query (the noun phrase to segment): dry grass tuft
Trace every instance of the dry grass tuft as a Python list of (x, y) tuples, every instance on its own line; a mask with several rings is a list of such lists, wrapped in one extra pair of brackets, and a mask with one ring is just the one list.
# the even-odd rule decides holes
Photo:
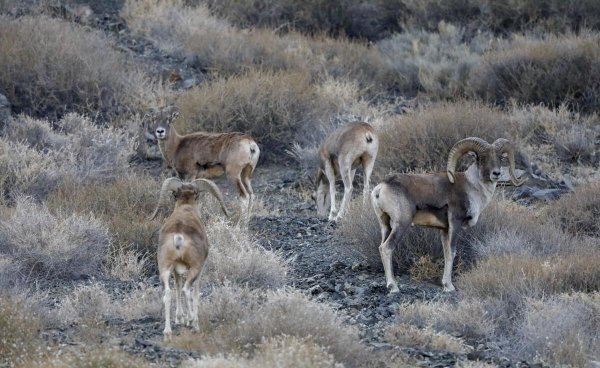
[(551, 366), (573, 366), (583, 367), (600, 358), (600, 337), (597, 333), (600, 329), (600, 294), (596, 293), (590, 294), (577, 293), (559, 295), (543, 300), (528, 300), (525, 310), (524, 320), (520, 327), (514, 346), (519, 355), (533, 361), (538, 361)]
[(17, 270), (17, 276), (26, 280), (61, 279), (76, 279), (81, 277), (98, 276), (101, 272), (101, 263), (110, 244), (110, 239), (107, 228), (92, 214), (81, 215), (59, 210), (55, 215), (44, 205), (40, 205), (25, 197), (16, 199), (16, 208), (10, 219), (0, 221), (0, 252), (12, 258)]
[(70, 367), (91, 368), (97, 368), (101, 367), (112, 368), (139, 368), (148, 367), (149, 362), (141, 358), (135, 357), (117, 348), (104, 345), (99, 345), (89, 348), (82, 348), (77, 351), (73, 351), (62, 354), (56, 356), (52, 356), (29, 363), (50, 368), (66, 368)]
[(207, 235), (211, 245), (205, 269), (201, 277), (202, 283), (232, 283), (240, 285), (245, 285), (252, 288), (269, 288), (276, 289), (284, 286), (287, 280), (288, 268), (286, 262), (279, 253), (265, 249), (253, 240), (248, 232), (238, 227), (229, 225), (223, 220), (216, 219), (207, 224)]
[(3, 366), (13, 366), (22, 365), (28, 362), (34, 352), (42, 343), (39, 338), (39, 332), (41, 328), (41, 321), (37, 316), (30, 314), (30, 311), (23, 309), (23, 305), (13, 297), (4, 295), (0, 299), (0, 364)]
[[(75, 183), (68, 183), (60, 187), (49, 195), (47, 203), (49, 207), (54, 210), (60, 208), (76, 213), (93, 213), (106, 224), (114, 240), (111, 249), (110, 258), (121, 257), (132, 251), (138, 254), (138, 263), (129, 263), (135, 267), (143, 268), (139, 262), (147, 255), (155, 252), (157, 241), (157, 231), (161, 224), (157, 221), (148, 221), (148, 217), (154, 209), (157, 202), (156, 195), (160, 187), (159, 183), (154, 179), (144, 175), (135, 175), (131, 174), (124, 176), (109, 184), (76, 185)], [(146, 271), (152, 271), (152, 267)], [(150, 265), (155, 266), (153, 261)]]
[(422, 328), (430, 327), (435, 331), (447, 333), (453, 335), (459, 335), (467, 339), (479, 339), (484, 338), (490, 340), (496, 336), (497, 327), (496, 322), (497, 318), (504, 315), (503, 305), (491, 299), (485, 300), (468, 299), (463, 299), (454, 304), (444, 301), (418, 302), (401, 305), (396, 316), (396, 324), (405, 325), (410, 325)]
[(322, 347), (338, 361), (350, 367), (359, 366), (367, 359), (365, 348), (360, 344), (357, 332), (354, 328), (344, 325), (339, 316), (325, 304), (310, 301), (298, 292), (288, 291), (263, 292), (232, 286), (225, 286), (213, 290), (209, 298), (201, 300), (199, 311), (200, 325), (200, 334), (185, 333), (173, 339), (173, 345), (180, 348), (200, 350), (210, 353), (252, 353), (263, 340), (282, 335), (303, 339), (311, 337), (313, 342)]
[[(445, 169), (448, 153), (452, 146), (461, 139), (471, 136), (479, 137), (491, 142), (500, 137), (515, 140), (517, 136), (517, 124), (511, 121), (508, 115), (497, 109), (491, 108), (476, 102), (461, 101), (456, 103), (440, 103), (425, 107), (408, 114), (398, 116), (387, 121), (379, 133), (381, 138), (380, 151), (378, 157), (377, 170), (381, 172), (417, 169), (427, 171), (441, 171)], [(517, 148), (520, 142), (516, 139)]]
[(17, 18), (2, 16), (0, 20), (0, 88), (12, 104), (14, 111), (40, 117), (41, 116), (56, 120), (68, 112), (74, 112), (94, 114), (104, 121), (120, 116), (126, 112), (138, 109), (142, 105), (149, 83), (132, 61), (115, 50), (115, 42), (99, 31), (93, 31), (76, 24), (43, 16), (25, 16)]
[(258, 345), (258, 346), (251, 358), (248, 354), (226, 356), (222, 355), (205, 357), (200, 360), (192, 360), (184, 363), (183, 367), (188, 368), (200, 367), (205, 368), (253, 368), (270, 367), (293, 368), (313, 367), (318, 368), (339, 368), (344, 365), (336, 363), (334, 357), (330, 354), (322, 347), (315, 343), (311, 337), (301, 338), (283, 335), (276, 338), (270, 338)]
[(600, 183), (593, 183), (588, 185), (576, 188), (574, 193), (563, 196), (557, 201), (552, 203), (548, 208), (548, 212), (551, 217), (557, 221), (566, 232), (575, 236), (585, 236), (600, 237)]
[(541, 39), (525, 38), (517, 38), (508, 48), (486, 55), (486, 61), (472, 75), (470, 83), (475, 94), (487, 100), (506, 105), (513, 99), (522, 103), (541, 104), (553, 107), (557, 107), (564, 103), (579, 111), (586, 112), (596, 112), (600, 106), (598, 102), (600, 94), (597, 87), (600, 82), (600, 35), (595, 33), (581, 33), (580, 35), (550, 36)]
[(411, 325), (405, 324), (394, 324), (386, 330), (386, 340), (395, 345), (403, 347), (415, 347), (427, 349), (440, 350), (458, 353), (464, 352), (466, 348), (462, 340), (443, 332), (437, 332), (428, 327), (421, 329)]
[(5, 151), (0, 157), (0, 187), (9, 198), (22, 194), (31, 196), (39, 200), (44, 200), (49, 193), (57, 187), (66, 183), (83, 184), (94, 182), (106, 183), (129, 172), (129, 159), (134, 152), (133, 141), (124, 130), (113, 128), (102, 128), (97, 126), (88, 118), (75, 114), (67, 114), (59, 121), (53, 124), (47, 120), (35, 120), (22, 115), (11, 121), (4, 127), (5, 138), (0, 141), (0, 152)]
[(271, 159), (281, 156), (289, 146), (290, 142), (297, 141), (302, 144), (312, 143), (322, 130), (321, 125), (328, 121), (329, 116), (351, 102), (352, 94), (345, 96), (330, 92), (330, 90), (317, 88), (311, 84), (309, 75), (298, 72), (266, 72), (254, 71), (225, 79), (217, 79), (181, 94), (177, 99), (183, 118), (182, 131), (240, 131), (252, 135), (263, 149), (260, 155)]

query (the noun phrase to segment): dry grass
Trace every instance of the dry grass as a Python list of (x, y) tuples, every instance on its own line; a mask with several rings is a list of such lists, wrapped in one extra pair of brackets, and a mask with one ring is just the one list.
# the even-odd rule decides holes
[(577, 36), (549, 36), (542, 39), (522, 38), (513, 41), (510, 47), (486, 55), (486, 61), (472, 75), (470, 83), (475, 94), (487, 100), (505, 105), (513, 99), (522, 103), (542, 104), (553, 107), (557, 107), (564, 103), (568, 103), (570, 107), (583, 112), (593, 112), (598, 110), (598, 87), (600, 71), (600, 35), (593, 33), (584, 33)]
[(90, 30), (75, 24), (43, 16), (11, 18), (2, 16), (0, 20), (0, 88), (12, 104), (14, 111), (40, 117), (41, 116), (56, 119), (68, 112), (76, 112), (94, 114), (100, 119), (106, 121), (143, 106), (149, 84), (146, 78), (130, 60), (115, 50), (115, 43), (101, 32)]
[(126, 131), (115, 128), (102, 128), (97, 126), (88, 118), (75, 114), (67, 114), (59, 121), (53, 124), (47, 120), (36, 120), (22, 115), (8, 122), (4, 128), (5, 137), (0, 140), (0, 169), (0, 186), (5, 197), (12, 200), (18, 195), (27, 195), (41, 201), (57, 187), (67, 184), (75, 185), (93, 183), (104, 183), (114, 180), (130, 171), (129, 160), (134, 151), (133, 142)]
[(203, 368), (254, 368), (269, 367), (292, 368), (314, 367), (315, 368), (339, 368), (344, 366), (335, 362), (335, 358), (322, 347), (315, 343), (311, 337), (301, 338), (284, 335), (276, 338), (271, 338), (259, 344), (252, 356), (248, 356), (248, 354), (226, 356), (222, 355), (204, 357), (200, 360), (191, 360), (183, 364), (183, 367), (188, 368), (202, 367)]
[[(508, 115), (499, 110), (474, 102), (462, 101), (455, 103), (441, 103), (421, 108), (409, 114), (401, 115), (387, 121), (379, 132), (381, 139), (380, 149), (377, 165), (379, 170), (385, 172), (391, 169), (397, 171), (417, 168), (426, 171), (433, 171), (445, 169), (449, 149), (459, 140), (471, 136), (479, 137), (491, 142), (502, 137), (514, 140), (517, 136), (517, 124), (511, 121)], [(519, 140), (515, 141), (518, 148)]]
[(401, 1), (378, 0), (365, 3), (357, 0), (345, 1), (313, 1), (305, 3), (292, 0), (282, 1), (263, 0), (259, 1), (216, 1), (212, 0), (207, 2), (211, 11), (221, 17), (229, 20), (241, 28), (265, 27), (285, 31), (296, 30), (303, 33), (314, 34), (324, 33), (334, 36), (344, 35), (353, 38), (367, 39), (371, 41), (383, 38), (392, 32), (401, 31), (399, 22), (402, 17), (404, 8)]
[(149, 362), (141, 358), (133, 356), (117, 348), (104, 345), (98, 345), (91, 347), (85, 347), (70, 351), (66, 353), (47, 356), (41, 359), (33, 360), (29, 361), (28, 364), (53, 368), (66, 368), (70, 367), (91, 368), (137, 368), (148, 367)]
[(253, 240), (248, 232), (238, 227), (231, 226), (222, 220), (216, 219), (207, 224), (207, 235), (211, 245), (205, 269), (201, 278), (202, 282), (217, 284), (230, 283), (247, 286), (253, 288), (271, 288), (276, 289), (284, 286), (287, 280), (288, 269), (287, 264), (283, 259), (281, 254), (263, 248)]
[(454, 304), (444, 300), (427, 302), (418, 302), (401, 305), (396, 316), (396, 324), (403, 325), (410, 325), (422, 328), (431, 327), (434, 331), (445, 332), (452, 335), (459, 335), (466, 339), (486, 339), (490, 341), (496, 336), (498, 327), (496, 323), (497, 318), (503, 315), (504, 313), (502, 304), (491, 299), (485, 300), (468, 299), (463, 299)]
[(524, 319), (521, 325), (514, 345), (519, 355), (523, 356), (532, 361), (538, 361), (551, 366), (569, 366), (578, 367), (593, 366), (592, 361), (600, 360), (600, 337), (597, 333), (600, 329), (600, 294), (596, 293), (590, 294), (577, 293), (560, 295), (543, 300), (529, 300), (526, 305)]
[(17, 199), (15, 209), (10, 219), (0, 221), (0, 252), (12, 258), (17, 273), (15, 277), (29, 281), (33, 280), (56, 279), (72, 279), (100, 275), (102, 262), (110, 244), (110, 239), (107, 228), (92, 214), (75, 214), (65, 211), (58, 211), (55, 215), (44, 205), (37, 204), (30, 199), (22, 197)]
[(394, 324), (386, 330), (386, 340), (391, 343), (403, 347), (413, 347), (423, 349), (441, 350), (458, 353), (464, 352), (466, 348), (462, 340), (443, 332), (437, 332), (428, 327), (421, 329), (409, 324)]
[(253, 352), (264, 339), (285, 335), (302, 339), (311, 337), (315, 343), (322, 347), (338, 361), (350, 367), (359, 366), (367, 359), (365, 348), (359, 343), (357, 332), (354, 328), (344, 325), (339, 316), (325, 304), (310, 301), (298, 292), (288, 291), (279, 291), (265, 293), (232, 286), (226, 286), (213, 290), (208, 299), (202, 299), (199, 307), (200, 333), (185, 333), (172, 339), (175, 347), (205, 351), (211, 353), (232, 353)]
[(575, 236), (585, 236), (600, 237), (600, 183), (594, 183), (576, 188), (574, 193), (569, 194), (562, 197), (557, 201), (552, 203), (548, 208), (549, 215), (567, 232)]
[(140, 175), (125, 175), (112, 183), (103, 184), (78, 185), (74, 183), (67, 183), (51, 193), (47, 201), (49, 208), (54, 209), (62, 208), (75, 213), (93, 213), (106, 224), (114, 240), (111, 250), (111, 258), (121, 256), (130, 251), (136, 251), (139, 257), (155, 252), (157, 241), (157, 231), (160, 226), (159, 221), (148, 221), (147, 219), (154, 209), (157, 202), (156, 195), (161, 185), (151, 177)]
[(11, 296), (3, 295), (0, 299), (0, 364), (9, 367), (23, 364), (29, 361), (42, 344), (39, 333), (42, 324), (39, 317), (30, 313), (17, 298)]
[(177, 104), (180, 108), (183, 118), (182, 131), (241, 131), (252, 135), (262, 148), (261, 157), (281, 158), (292, 140), (304, 144), (314, 141), (322, 130), (321, 126), (329, 121), (329, 116), (353, 101), (354, 93), (345, 96), (332, 89), (317, 88), (311, 84), (310, 76), (297, 72), (283, 72), (277, 73), (256, 71), (225, 79), (218, 79), (183, 93), (177, 99)]
[(458, 2), (450, 2), (442, 0), (403, 0), (402, 2), (406, 8), (405, 17), (402, 25), (420, 27), (431, 30), (435, 29), (441, 20), (465, 26), (472, 34), (476, 34), (480, 30), (490, 30), (496, 33), (505, 34), (529, 30), (534, 30), (541, 32), (562, 33), (570, 30), (578, 31), (586, 27), (598, 29), (600, 25), (598, 21), (600, 13), (600, 5), (594, 0), (571, 1), (553, 0), (517, 0), (505, 1), (483, 0), (470, 0)]
[(457, 285), (466, 295), (479, 298), (491, 298), (505, 299), (518, 303), (522, 302), (526, 297), (539, 298), (543, 296), (572, 291), (592, 292), (600, 289), (600, 255), (592, 250), (584, 250), (577, 253), (573, 249), (573, 253), (558, 255), (553, 257), (533, 258), (511, 255), (493, 257), (478, 263), (476, 267), (470, 271), (461, 275), (457, 281)]
[(189, 55), (195, 60), (196, 67), (217, 72), (221, 75), (229, 76), (253, 69), (276, 71), (293, 71), (309, 75), (314, 79), (323, 79), (327, 77), (346, 78), (356, 82), (371, 95), (387, 90), (393, 90), (404, 79), (392, 70), (378, 51), (362, 43), (353, 42), (343, 38), (335, 39), (320, 36), (308, 38), (293, 32), (280, 36), (275, 31), (266, 29), (241, 30), (232, 26), (224, 20), (214, 17), (203, 4), (196, 6), (188, 6), (182, 0), (166, 0), (155, 2), (144, 0), (127, 0), (122, 14), (133, 31), (152, 40), (160, 47), (170, 52)]

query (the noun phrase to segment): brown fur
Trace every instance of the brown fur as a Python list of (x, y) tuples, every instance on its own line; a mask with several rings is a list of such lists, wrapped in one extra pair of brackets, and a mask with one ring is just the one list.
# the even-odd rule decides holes
[[(457, 229), (470, 227), (475, 225), (481, 213), (491, 200), (500, 174), (500, 166), (505, 154), (507, 154), (512, 181), (520, 185), (518, 180), (514, 176), (514, 151), (507, 140), (501, 139), (491, 145), (477, 138), (470, 138), (457, 142), (456, 147), (461, 147), (453, 157), (454, 147), (451, 151), (448, 165), (452, 172), (420, 174), (400, 174), (388, 178), (374, 188), (371, 196), (373, 207), (378, 218), (381, 230), (382, 241), (379, 248), (386, 276), (387, 285), (391, 292), (398, 292), (398, 287), (394, 278), (392, 266), (392, 255), (395, 248), (411, 225), (430, 227), (440, 229), (445, 261), (442, 283), (446, 292), (454, 290), (451, 279), (452, 266), (456, 251), (453, 238)], [(462, 144), (466, 141), (477, 141), (471, 147), (476, 150), (477, 160), (464, 172), (454, 172), (457, 159), (469, 150), (469, 146)]]
[[(197, 205), (200, 190), (192, 185), (184, 184), (173, 193), (176, 200), (175, 208), (172, 213), (165, 221), (159, 232), (158, 263), (160, 278), (165, 290), (165, 294), (163, 299), (165, 306), (165, 339), (169, 338), (171, 333), (170, 316), (170, 310), (171, 292), (169, 282), (172, 273), (175, 279), (176, 314), (175, 323), (182, 323), (185, 318), (181, 305), (181, 290), (185, 295), (188, 313), (186, 322), (198, 329), (198, 319), (199, 287), (196, 282), (200, 274), (209, 252), (209, 245), (204, 225), (199, 216)], [(182, 287), (183, 274), (188, 274), (183, 285)], [(176, 240), (177, 236), (181, 241)]]
[[(251, 183), (252, 175), (260, 155), (260, 150), (254, 139), (249, 135), (237, 132), (223, 133), (198, 132), (180, 136), (172, 126), (172, 122), (178, 115), (177, 111), (171, 112), (172, 108), (166, 108), (149, 115), (152, 121), (151, 128), (152, 133), (157, 139), (167, 167), (173, 168), (181, 179), (188, 180), (203, 178), (211, 179), (225, 175), (236, 188), (242, 205), (247, 201), (247, 215), (249, 219), (253, 198), (253, 191)], [(164, 132), (164, 136), (159, 136), (158, 131)]]
[(379, 141), (376, 133), (371, 125), (363, 122), (359, 122), (341, 126), (328, 136), (320, 147), (319, 154), (320, 162), (316, 177), (317, 191), (317, 208), (319, 216), (324, 214), (327, 197), (326, 189), (329, 185), (329, 193), (330, 207), (329, 220), (333, 220), (336, 209), (335, 200), (335, 178), (341, 175), (344, 185), (344, 196), (335, 220), (341, 218), (351, 197), (353, 180), (356, 168), (362, 164), (365, 172), (365, 184), (363, 190), (364, 197), (368, 197), (369, 187), (369, 181), (377, 154)]

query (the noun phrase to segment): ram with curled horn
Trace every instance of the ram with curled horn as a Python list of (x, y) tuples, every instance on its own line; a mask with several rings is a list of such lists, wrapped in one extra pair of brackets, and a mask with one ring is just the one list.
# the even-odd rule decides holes
[[(199, 288), (197, 281), (208, 254), (209, 246), (205, 228), (199, 214), (198, 201), (200, 193), (206, 191), (215, 196), (218, 200), (224, 213), (228, 216), (229, 212), (224, 203), (222, 194), (218, 188), (212, 181), (205, 179), (198, 179), (191, 182), (183, 182), (177, 178), (169, 178), (164, 181), (160, 192), (158, 204), (151, 218), (155, 218), (159, 210), (163, 206), (168, 193), (172, 192), (176, 202), (174, 210), (164, 222), (159, 233), (158, 264), (160, 279), (164, 287), (165, 326), (164, 331), (165, 339), (169, 339), (172, 331), (170, 317), (171, 296), (170, 277), (173, 273), (175, 280), (175, 289), (176, 309), (175, 324), (186, 323), (198, 329)], [(186, 306), (182, 306), (181, 297), (182, 290)]]
[[(445, 173), (400, 174), (389, 177), (375, 187), (371, 194), (372, 203), (381, 228), (382, 241), (379, 249), (384, 268), (388, 290), (393, 293), (399, 291), (392, 269), (392, 257), (394, 249), (411, 225), (430, 227), (440, 229), (445, 261), (442, 283), (445, 291), (455, 291), (451, 278), (453, 262), (456, 252), (454, 241), (455, 230), (475, 226), (481, 213), (490, 202), (501, 175), (501, 164), (507, 159), (511, 182), (517, 187), (524, 182), (515, 175), (515, 149), (509, 140), (501, 138), (491, 144), (481, 138), (471, 137), (459, 141), (450, 150)], [(465, 172), (455, 172), (459, 159), (469, 152), (475, 153), (476, 159)]]

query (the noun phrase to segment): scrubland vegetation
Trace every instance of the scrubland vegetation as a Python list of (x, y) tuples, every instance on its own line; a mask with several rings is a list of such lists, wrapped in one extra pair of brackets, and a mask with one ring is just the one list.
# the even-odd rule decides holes
[[(598, 181), (600, 134), (600, 5), (595, 1), (488, 0), (266, 1), (125, 0), (119, 14), (124, 34), (158, 50), (137, 56), (112, 28), (65, 19), (41, 7), (29, 11), (25, 2), (0, 1), (0, 92), (11, 104), (12, 117), (0, 123), (0, 366), (147, 366), (149, 361), (111, 345), (115, 325), (143, 320), (162, 321), (162, 291), (155, 281), (157, 232), (162, 220), (147, 220), (155, 206), (162, 177), (137, 156), (149, 148), (139, 136), (140, 118), (148, 107), (176, 103), (182, 114), (175, 124), (178, 131), (242, 131), (253, 135), (261, 147), (261, 166), (286, 164), (297, 166), (296, 189), (310, 187), (318, 144), (335, 126), (360, 119), (372, 123), (381, 136), (373, 183), (394, 172), (444, 170), (449, 149), (459, 139), (473, 135), (491, 141), (504, 136), (518, 146), (517, 167), (528, 174), (530, 191), (570, 187), (571, 192), (552, 202), (502, 187), (475, 227), (457, 234), (456, 297), (400, 304), (394, 322), (386, 324), (381, 340), (399, 349), (390, 354), (372, 351), (358, 328), (347, 322), (344, 312), (293, 287), (293, 262), (280, 251), (263, 247), (252, 229), (235, 227), (219, 215), (210, 201), (203, 209), (211, 251), (201, 278), (200, 332), (182, 329), (167, 346), (203, 355), (180, 363), (186, 367), (322, 367), (403, 366), (402, 349), (419, 348), (464, 356), (480, 343), (495, 355), (551, 366), (591, 367), (600, 360), (600, 192)], [(444, 262), (437, 230), (413, 228), (396, 248), (395, 274), (410, 274), (412, 283), (439, 282)], [(381, 234), (370, 204), (355, 199), (335, 231), (370, 267), (368, 271), (384, 279), (378, 248)], [(190, 88), (179, 88), (164, 75), (179, 75), (177, 70), (157, 75), (150, 54), (182, 61), (197, 80)], [(69, 331), (68, 338), (83, 342), (66, 348), (47, 336), (54, 330)], [(286, 198), (310, 198), (308, 192)]]

